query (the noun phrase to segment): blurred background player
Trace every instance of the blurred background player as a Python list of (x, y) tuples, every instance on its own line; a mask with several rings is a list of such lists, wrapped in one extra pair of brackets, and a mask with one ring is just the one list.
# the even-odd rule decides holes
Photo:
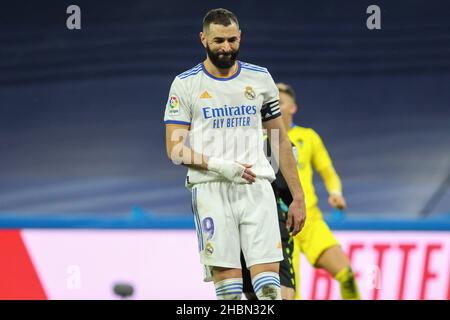
[[(296, 95), (294, 91), (289, 85), (282, 83), (277, 83), (280, 94), (280, 107), (282, 114), (282, 118), (291, 141), (295, 146), (297, 154), (297, 169), (304, 192), (307, 212), (307, 217), (305, 225), (302, 231), (294, 237), (294, 249), (292, 261), (294, 267), (296, 280), (296, 299), (300, 298), (299, 266), (300, 252), (304, 253), (311, 265), (325, 270), (339, 282), (342, 299), (357, 300), (360, 296), (353, 272), (348, 258), (331, 232), (323, 217), (318, 205), (318, 201), (313, 184), (313, 166), (322, 178), (329, 194), (328, 202), (334, 208), (341, 210), (346, 208), (346, 202), (342, 192), (342, 187), (340, 179), (335, 170), (329, 155), (319, 135), (313, 129), (301, 127), (293, 123), (293, 116), (297, 112)], [(289, 202), (283, 204), (289, 196), (288, 191), (284, 187), (284, 197), (277, 203), (285, 210)]]

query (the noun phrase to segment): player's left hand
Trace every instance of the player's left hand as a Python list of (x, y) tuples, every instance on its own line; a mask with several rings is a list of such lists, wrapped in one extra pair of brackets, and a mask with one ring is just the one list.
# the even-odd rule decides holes
[(334, 208), (341, 210), (346, 209), (346, 201), (344, 197), (342, 195), (338, 194), (331, 194), (328, 199), (329, 204)]
[(292, 236), (294, 236), (299, 233), (302, 229), (304, 225), (306, 218), (306, 213), (305, 204), (304, 200), (293, 200), (290, 205), (289, 207), (286, 225), (288, 231), (292, 231)]

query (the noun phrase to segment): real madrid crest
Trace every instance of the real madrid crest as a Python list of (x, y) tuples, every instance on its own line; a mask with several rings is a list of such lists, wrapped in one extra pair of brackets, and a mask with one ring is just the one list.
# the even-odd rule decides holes
[(205, 252), (207, 256), (208, 254), (208, 256), (212, 254), (214, 251), (212, 244), (209, 242), (207, 242), (205, 248)]
[(245, 89), (245, 90), (244, 94), (246, 98), (250, 100), (254, 100), (256, 98), (256, 94), (251, 86), (247, 86)]

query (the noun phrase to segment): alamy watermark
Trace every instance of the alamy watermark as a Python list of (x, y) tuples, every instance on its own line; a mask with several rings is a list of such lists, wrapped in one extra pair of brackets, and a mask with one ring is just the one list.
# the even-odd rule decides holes
[(77, 290), (81, 289), (81, 270), (80, 266), (76, 265), (68, 265), (66, 269), (67, 278), (66, 279), (66, 288), (69, 290)]
[(68, 16), (66, 21), (66, 25), (69, 30), (80, 30), (81, 28), (81, 10), (79, 6), (75, 5), (71, 5), (67, 7), (66, 12), (66, 13), (70, 15)]
[(371, 5), (367, 7), (366, 13), (371, 15), (367, 18), (366, 23), (366, 25), (369, 30), (377, 30), (381, 29), (381, 10), (379, 6), (375, 5)]

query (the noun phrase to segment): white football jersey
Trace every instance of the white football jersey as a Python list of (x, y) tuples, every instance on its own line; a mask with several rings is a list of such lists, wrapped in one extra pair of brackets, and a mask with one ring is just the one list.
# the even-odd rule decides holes
[[(182, 124), (190, 127), (189, 136), (190, 147), (196, 152), (207, 156), (236, 161), (253, 165), (252, 170), (259, 178), (263, 178), (273, 181), (275, 177), (273, 169), (265, 155), (262, 122), (273, 119), (281, 115), (279, 108), (279, 92), (270, 74), (266, 68), (238, 61), (236, 70), (232, 76), (225, 78), (218, 78), (208, 73), (203, 62), (175, 77), (170, 89), (168, 101), (166, 106), (164, 120), (165, 124)], [(186, 181), (188, 187), (198, 183), (210, 181), (221, 181), (225, 179), (213, 172), (189, 168)]]

